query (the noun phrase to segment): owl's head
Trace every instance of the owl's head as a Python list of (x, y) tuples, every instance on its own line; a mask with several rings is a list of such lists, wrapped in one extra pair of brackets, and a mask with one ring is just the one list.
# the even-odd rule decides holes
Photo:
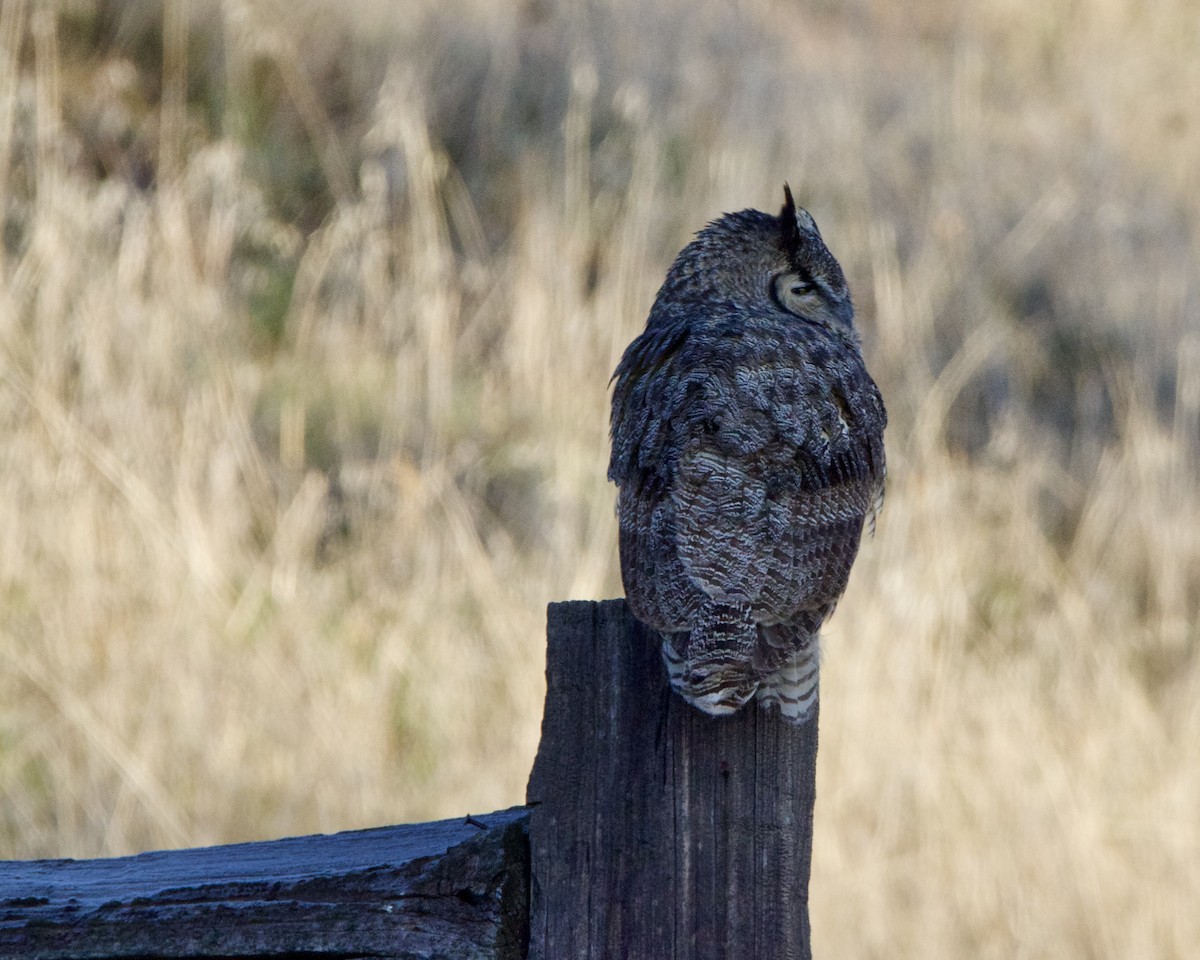
[(843, 271), (825, 244), (811, 214), (796, 206), (790, 187), (784, 183), (785, 202), (777, 217), (752, 209), (726, 215), (704, 227), (676, 259), (659, 294), (660, 304), (675, 303), (693, 307), (702, 303), (718, 313), (728, 309), (755, 315), (785, 314), (854, 336), (852, 301)]

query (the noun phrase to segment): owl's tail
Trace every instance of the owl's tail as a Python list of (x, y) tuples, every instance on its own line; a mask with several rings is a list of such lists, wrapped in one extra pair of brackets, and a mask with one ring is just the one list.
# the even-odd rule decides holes
[(793, 724), (800, 725), (806, 722), (813, 714), (819, 696), (819, 637), (816, 632), (806, 633), (802, 627), (794, 623), (760, 627), (761, 641), (760, 656), (764, 648), (778, 652), (789, 651), (781, 663), (762, 675), (756, 694), (762, 707), (777, 707), (784, 718)]
[(758, 679), (753, 663), (758, 630), (752, 619), (748, 605), (709, 603), (702, 611), (699, 623), (689, 631), (663, 635), (662, 651), (671, 687), (686, 701), (706, 714), (720, 716), (733, 713), (753, 697), (758, 687)]

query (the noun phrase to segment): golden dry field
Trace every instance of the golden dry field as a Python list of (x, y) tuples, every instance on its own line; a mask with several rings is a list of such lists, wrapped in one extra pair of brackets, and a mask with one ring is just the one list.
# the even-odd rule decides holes
[(819, 223), (855, 290), (866, 354), (890, 408), (888, 504), (826, 635), (812, 901), (815, 955), (854, 958), (1190, 958), (1200, 952), (1200, 90), (1200, 6), (1192, 0), (925, 0), (903, 5), (874, 0), (407, 0), (3, 1), (0, 12), (0, 857), (92, 856), (436, 818), (519, 804), (540, 729), (545, 603), (620, 595), (612, 488), (606, 481), (608, 374), (643, 320), (670, 259), (695, 229), (727, 209), (778, 209), (785, 178)]

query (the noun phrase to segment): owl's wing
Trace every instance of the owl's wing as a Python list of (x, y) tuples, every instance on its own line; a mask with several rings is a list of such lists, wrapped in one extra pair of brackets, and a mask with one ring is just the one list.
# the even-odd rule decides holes
[(669, 410), (677, 403), (675, 385), (678, 381), (679, 352), (686, 339), (686, 327), (665, 328), (650, 326), (628, 346), (615, 371), (611, 420), (611, 455), (607, 477), (619, 485), (618, 513), (622, 580), (631, 609), (640, 620), (666, 632), (683, 629), (695, 614), (704, 598), (681, 567), (675, 544), (674, 511), (669, 495), (675, 442), (669, 432)]
[(613, 375), (614, 387), (610, 427), (612, 444), (608, 478), (622, 487), (631, 481), (639, 486), (649, 482), (665, 483), (670, 474), (674, 458), (669, 427), (680, 402), (680, 355), (687, 342), (687, 329), (677, 326), (669, 328), (648, 328), (628, 346)]
[(882, 437), (885, 415), (877, 390), (860, 363), (843, 365), (844, 369), (810, 369), (804, 357), (784, 355), (742, 357), (727, 376), (713, 378), (692, 434), (682, 449), (671, 487), (680, 561), (688, 576), (712, 599), (750, 603), (757, 621), (770, 623), (792, 618), (800, 612), (830, 609), (845, 589), (865, 521), (879, 498), (884, 468)]

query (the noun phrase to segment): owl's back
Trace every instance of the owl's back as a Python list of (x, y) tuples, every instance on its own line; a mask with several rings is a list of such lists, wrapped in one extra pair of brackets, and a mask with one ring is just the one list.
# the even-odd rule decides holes
[[(618, 370), (614, 409), (614, 446), (609, 475), (620, 485), (619, 510), (624, 581), (635, 616), (667, 633), (690, 628), (705, 597), (749, 603), (756, 622), (776, 622), (836, 600), (844, 590), (864, 522), (872, 510), (882, 478), (884, 410), (876, 387), (852, 353), (835, 360), (840, 348), (819, 333), (771, 330), (762, 327), (748, 335), (675, 340), (669, 353), (657, 352), (663, 343), (653, 336), (635, 340)], [(624, 378), (625, 369), (645, 360), (645, 351), (656, 351), (637, 378)]]

